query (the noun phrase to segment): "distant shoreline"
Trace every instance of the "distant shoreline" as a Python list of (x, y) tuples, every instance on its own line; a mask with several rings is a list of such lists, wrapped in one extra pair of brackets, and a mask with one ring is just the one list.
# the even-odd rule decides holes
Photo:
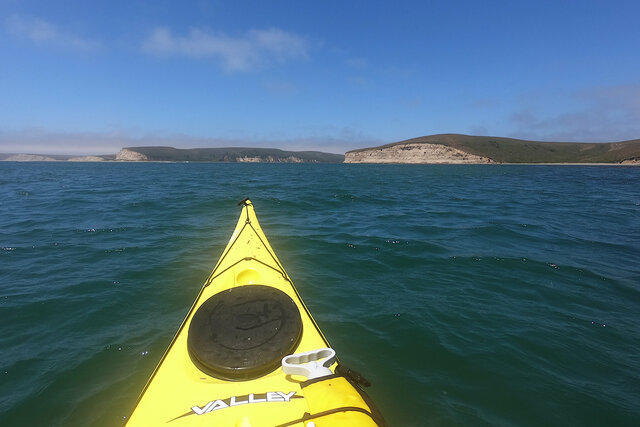
[(366, 165), (422, 166), (426, 165), (451, 166), (483, 165), (488, 166), (595, 166), (636, 167), (640, 166), (640, 162), (630, 163), (606, 163), (602, 162), (594, 163), (507, 163), (492, 162), (494, 163), (403, 163), (396, 162), (364, 163), (324, 163), (302, 162), (240, 162), (218, 161), (182, 161), (154, 160), (134, 161), (112, 160), (10, 160), (0, 159), (0, 162), (9, 163), (108, 163), (129, 164), (162, 163), (185, 164), (287, 164), (302, 164), (300, 165), (319, 164)]
[(79, 155), (10, 153), (0, 153), (0, 161), (33, 162), (125, 162), (142, 163), (146, 162), (169, 163), (283, 163), (416, 164), (487, 164), (557, 166), (640, 166), (640, 139), (607, 143), (549, 142), (521, 140), (510, 138), (453, 134), (440, 134), (421, 137), (375, 147), (355, 149), (342, 154), (313, 151), (291, 151), (274, 148), (250, 147), (178, 148), (166, 146), (123, 147), (117, 154)]

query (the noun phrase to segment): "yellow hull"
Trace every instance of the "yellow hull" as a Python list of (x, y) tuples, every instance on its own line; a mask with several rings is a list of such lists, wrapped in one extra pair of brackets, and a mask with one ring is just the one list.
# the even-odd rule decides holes
[[(329, 347), (328, 343), (300, 297), (291, 280), (274, 253), (259, 225), (253, 206), (249, 200), (245, 200), (237, 225), (227, 246), (168, 348), (145, 387), (128, 422), (128, 426), (150, 426), (164, 424), (174, 427), (198, 425), (219, 426), (371, 426), (385, 424), (365, 394), (353, 380), (334, 373), (338, 364), (334, 362), (328, 367), (332, 374), (308, 381), (305, 376), (285, 374), (280, 364), (282, 357), (293, 353), (298, 354)], [(233, 323), (232, 327), (223, 326), (218, 332), (211, 332), (202, 325), (211, 325), (214, 330), (227, 321)]]

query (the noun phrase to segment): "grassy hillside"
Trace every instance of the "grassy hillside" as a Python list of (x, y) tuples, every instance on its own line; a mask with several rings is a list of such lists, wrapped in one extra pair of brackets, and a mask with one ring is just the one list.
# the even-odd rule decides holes
[[(411, 143), (423, 143), (440, 144), (452, 147), (474, 155), (487, 157), (498, 162), (509, 163), (617, 163), (625, 160), (640, 159), (640, 139), (620, 142), (604, 143), (578, 143), (530, 141), (497, 137), (473, 136), (457, 134), (443, 134), (420, 137), (381, 146), (376, 149)], [(353, 150), (353, 152), (365, 151), (371, 148)]]
[(151, 161), (170, 161), (211, 162), (235, 162), (239, 158), (259, 158), (263, 161), (268, 162), (282, 162), (291, 161), (291, 158), (299, 159), (303, 162), (326, 163), (341, 163), (344, 159), (344, 155), (310, 151), (287, 151), (278, 149), (264, 148), (244, 148), (240, 147), (224, 148), (211, 148), (177, 149), (172, 147), (154, 146), (148, 146), (146, 147), (126, 147), (126, 149), (143, 154)]

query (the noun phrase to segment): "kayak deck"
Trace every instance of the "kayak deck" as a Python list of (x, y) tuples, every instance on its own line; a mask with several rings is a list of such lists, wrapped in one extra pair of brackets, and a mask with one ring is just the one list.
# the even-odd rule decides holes
[[(318, 380), (308, 380), (303, 376), (285, 374), (280, 364), (282, 357), (330, 347), (263, 233), (251, 202), (245, 199), (239, 220), (229, 242), (144, 389), (133, 413), (127, 424), (131, 426), (145, 426), (168, 423), (172, 426), (195, 425), (242, 426), (382, 425), (383, 421), (374, 421), (376, 411), (363, 392), (342, 376), (333, 374)], [(334, 373), (337, 365), (334, 361), (328, 368)], [(332, 396), (327, 402), (326, 393)]]

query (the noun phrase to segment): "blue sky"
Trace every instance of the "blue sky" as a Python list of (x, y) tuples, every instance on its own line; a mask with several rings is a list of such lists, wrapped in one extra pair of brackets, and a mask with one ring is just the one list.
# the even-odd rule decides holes
[(138, 145), (170, 145), (178, 147), (230, 146), (260, 146), (338, 152), (437, 133), (460, 133), (558, 141), (611, 141), (640, 138), (640, 2), (636, 1), (321, 1), (54, 1), (0, 0), (0, 152), (97, 154), (116, 152), (120, 147)]

